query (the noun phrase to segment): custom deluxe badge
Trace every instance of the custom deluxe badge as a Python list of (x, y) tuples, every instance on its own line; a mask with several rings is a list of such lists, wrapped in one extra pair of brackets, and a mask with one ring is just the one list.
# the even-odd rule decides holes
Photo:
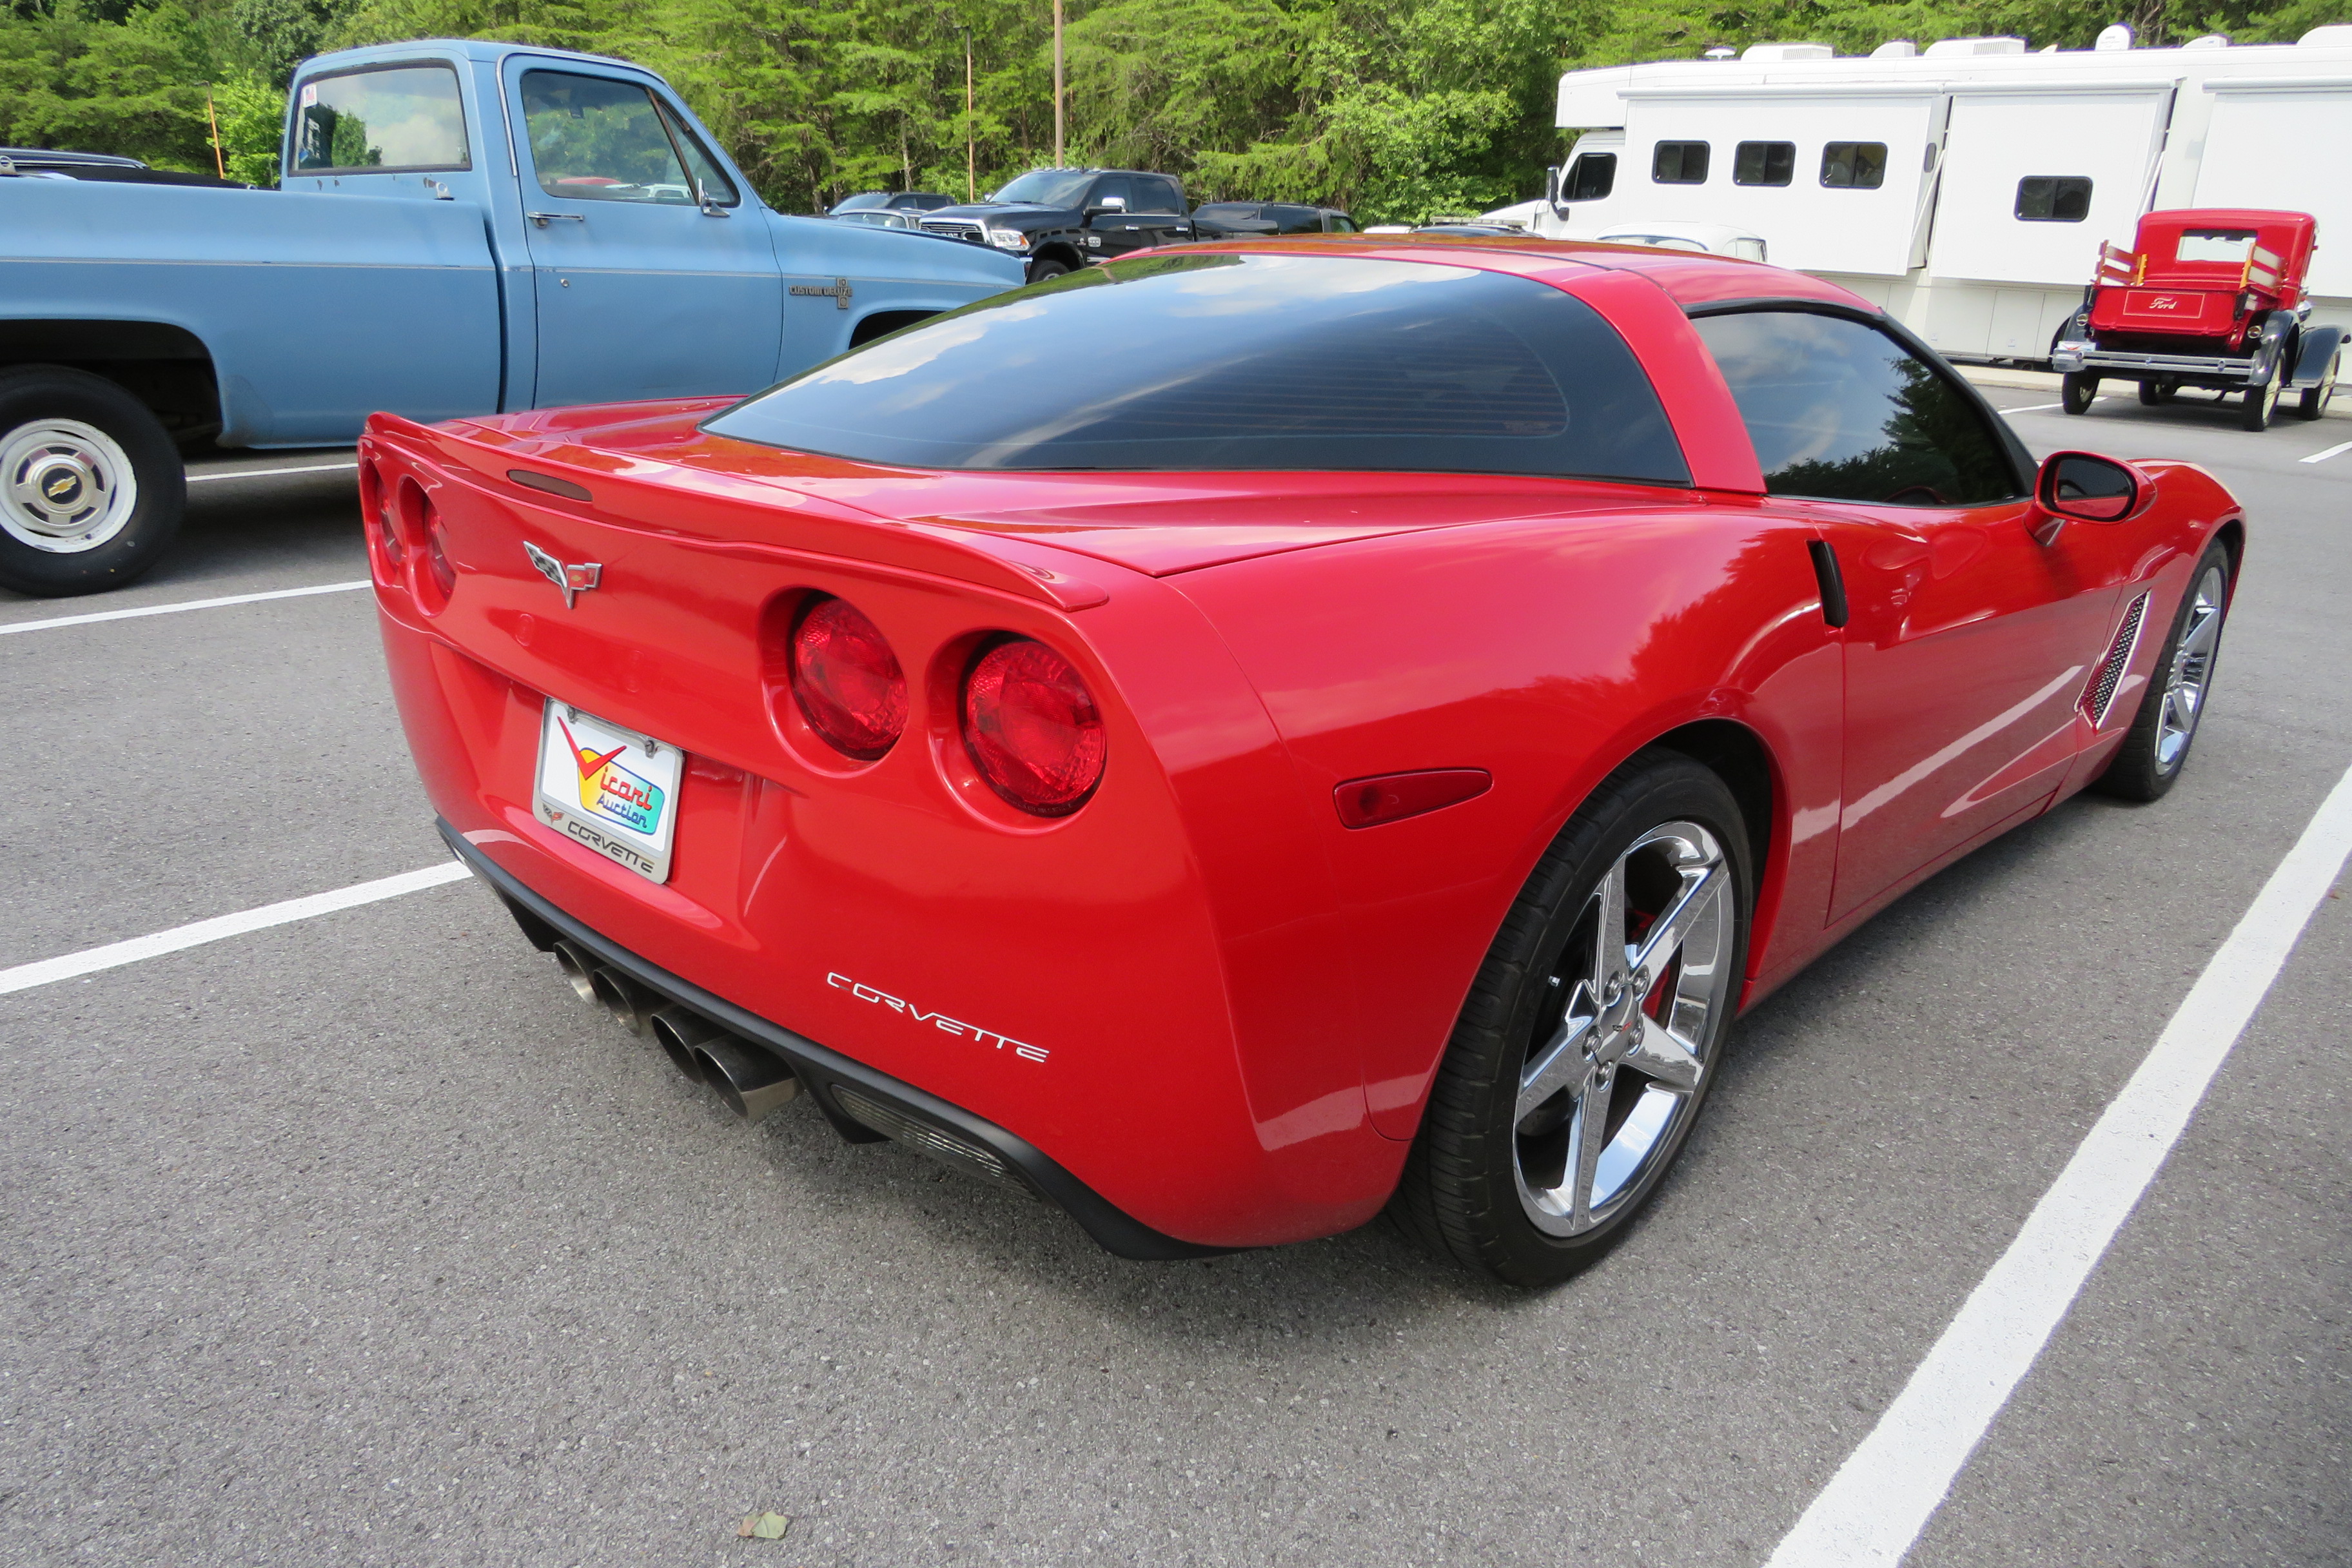
[(545, 706), (539, 761), (536, 814), (541, 821), (595, 852), (657, 882), (667, 880), (683, 753), (677, 747), (613, 724), (551, 699)]

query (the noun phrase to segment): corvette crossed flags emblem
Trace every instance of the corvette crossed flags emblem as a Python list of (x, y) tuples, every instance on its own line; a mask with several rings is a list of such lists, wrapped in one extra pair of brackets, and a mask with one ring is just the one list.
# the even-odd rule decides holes
[(598, 586), (601, 572), (600, 563), (566, 563), (534, 543), (525, 541), (523, 547), (533, 567), (562, 592), (567, 609), (573, 607), (578, 592), (592, 590)]

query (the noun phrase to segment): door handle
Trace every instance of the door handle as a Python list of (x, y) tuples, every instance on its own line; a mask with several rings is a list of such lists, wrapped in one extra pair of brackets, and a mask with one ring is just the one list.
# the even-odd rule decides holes
[(543, 227), (551, 221), (562, 220), (578, 221), (584, 225), (586, 221), (584, 215), (565, 213), (552, 213), (526, 211), (525, 217)]

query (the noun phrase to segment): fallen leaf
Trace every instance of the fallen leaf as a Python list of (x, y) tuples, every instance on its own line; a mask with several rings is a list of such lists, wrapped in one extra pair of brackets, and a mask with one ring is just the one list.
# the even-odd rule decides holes
[(736, 1532), (739, 1538), (771, 1540), (780, 1540), (784, 1537), (790, 1523), (789, 1517), (774, 1511), (768, 1511), (755, 1516), (747, 1516), (740, 1522)]

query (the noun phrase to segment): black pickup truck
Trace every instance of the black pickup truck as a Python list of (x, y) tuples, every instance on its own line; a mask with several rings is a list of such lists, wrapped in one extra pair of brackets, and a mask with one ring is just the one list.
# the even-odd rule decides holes
[(922, 215), (925, 231), (993, 247), (1025, 259), (1028, 279), (1033, 282), (1139, 248), (1192, 240), (1194, 229), (1181, 183), (1169, 175), (1129, 170), (1046, 168), (1024, 174), (981, 203), (950, 206)]

